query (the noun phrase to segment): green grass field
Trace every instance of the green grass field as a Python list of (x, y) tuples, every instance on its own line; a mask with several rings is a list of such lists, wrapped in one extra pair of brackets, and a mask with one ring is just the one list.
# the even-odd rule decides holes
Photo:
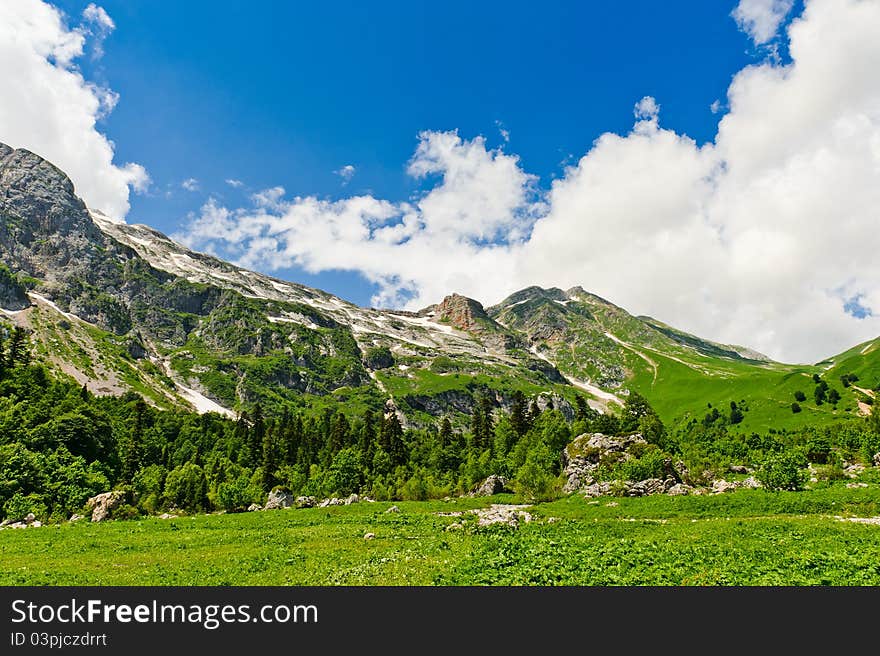
[[(770, 493), (759, 490), (704, 497), (657, 497), (587, 500), (577, 495), (529, 509), (535, 520), (516, 529), (500, 526), (444, 530), (458, 518), (436, 514), (513, 501), (513, 496), (428, 502), (398, 502), (401, 513), (386, 514), (389, 503), (362, 503), (345, 507), (111, 522), (100, 524), (81, 523), (0, 532), (0, 584), (7, 585), (436, 585), (880, 585), (880, 526), (841, 521), (837, 516), (868, 517), (880, 515), (880, 485), (854, 490), (840, 484), (805, 492)], [(377, 537), (365, 541), (368, 531)]]

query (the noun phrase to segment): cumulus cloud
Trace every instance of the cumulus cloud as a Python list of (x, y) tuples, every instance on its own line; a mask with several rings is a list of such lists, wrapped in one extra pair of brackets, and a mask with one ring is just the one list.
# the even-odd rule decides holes
[(92, 37), (92, 57), (97, 60), (104, 55), (103, 42), (115, 28), (115, 23), (103, 8), (92, 3), (90, 3), (83, 12), (83, 23), (78, 30), (82, 33)]
[(82, 25), (71, 29), (57, 8), (39, 0), (17, 0), (0, 3), (0, 75), (4, 88), (0, 101), (0, 141), (16, 148), (26, 148), (50, 160), (70, 175), (78, 193), (90, 206), (117, 220), (123, 220), (129, 210), (129, 191), (144, 192), (149, 184), (149, 177), (143, 166), (135, 163), (114, 164), (114, 144), (98, 130), (98, 121), (113, 109), (119, 97), (112, 91), (85, 79), (75, 64), (89, 40), (101, 42), (113, 28), (113, 22), (103, 9), (93, 4), (85, 9)]
[(780, 26), (793, 7), (793, 0), (741, 0), (731, 14), (740, 27), (753, 41), (757, 45), (763, 45), (770, 41), (776, 36)]
[(225, 183), (230, 186), (234, 188), (239, 188), (243, 187), (244, 183), (240, 180), (236, 179), (230, 179), (225, 179)]
[(194, 178), (189, 178), (181, 182), (181, 187), (185, 190), (191, 192), (196, 192), (200, 190), (200, 186), (198, 180)]
[(407, 172), (427, 185), (427, 191), (404, 201), (388, 201), (368, 195), (332, 200), (309, 197), (288, 198), (279, 187), (254, 196), (253, 207), (230, 209), (210, 200), (186, 231), (189, 244), (231, 256), (247, 266), (270, 271), (299, 265), (311, 273), (340, 268), (359, 272), (379, 286), (373, 304), (418, 308), (456, 290), (490, 304), (527, 285), (570, 287), (578, 284), (631, 310), (721, 342), (744, 344), (786, 361), (815, 361), (880, 334), (880, 214), (880, 40), (880, 3), (857, 0), (807, 0), (803, 14), (788, 27), (790, 64), (770, 59), (743, 69), (731, 80), (715, 140), (703, 145), (662, 125), (659, 103), (647, 96), (636, 103), (634, 125), (626, 134), (604, 134), (544, 192), (515, 155), (487, 147), (484, 138), (465, 139), (455, 132), (422, 132)]
[(352, 164), (348, 164), (333, 172), (342, 179), (342, 184), (343, 186), (347, 185), (356, 173), (356, 169)]

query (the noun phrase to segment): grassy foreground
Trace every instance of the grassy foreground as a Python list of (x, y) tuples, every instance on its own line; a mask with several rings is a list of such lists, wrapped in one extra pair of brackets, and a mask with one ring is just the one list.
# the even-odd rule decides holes
[[(447, 501), (397, 503), (401, 513), (384, 513), (391, 503), (362, 503), (345, 507), (111, 522), (95, 525), (83, 522), (35, 529), (0, 531), (0, 584), (7, 585), (320, 585), (459, 585), (464, 584), (563, 585), (880, 585), (880, 526), (840, 521), (837, 516), (867, 517), (880, 515), (880, 486), (849, 490), (839, 483), (832, 487), (795, 493), (770, 493), (758, 490), (708, 497), (658, 497), (587, 500), (578, 495), (529, 509), (535, 520), (516, 529), (503, 526), (477, 528), (470, 520), (462, 530), (446, 531), (446, 526), (460, 519), (436, 514), (514, 501), (513, 496)], [(368, 531), (377, 537), (365, 541)]]

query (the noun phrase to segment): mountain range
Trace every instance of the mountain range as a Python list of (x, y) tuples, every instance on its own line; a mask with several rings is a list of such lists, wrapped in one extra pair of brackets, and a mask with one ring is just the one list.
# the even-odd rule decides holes
[(666, 422), (702, 420), (712, 408), (741, 410), (740, 429), (795, 428), (868, 413), (880, 381), (880, 338), (813, 365), (785, 365), (742, 346), (718, 344), (684, 332), (650, 317), (636, 316), (580, 287), (567, 289), (528, 287), (489, 307), (456, 293), (418, 312), (363, 308), (323, 291), (250, 271), (208, 255), (194, 252), (147, 226), (120, 223), (86, 207), (63, 171), (32, 152), (0, 145), (0, 305), (5, 322), (30, 328), (38, 358), (98, 394), (138, 393), (156, 407), (186, 407), (233, 416), (258, 402), (267, 407), (345, 403), (352, 409), (384, 403), (413, 425), (444, 414), (463, 422), (479, 396), (488, 396), (495, 405), (507, 407), (517, 392), (570, 413), (578, 394), (599, 412), (613, 412), (633, 390), (645, 396)]

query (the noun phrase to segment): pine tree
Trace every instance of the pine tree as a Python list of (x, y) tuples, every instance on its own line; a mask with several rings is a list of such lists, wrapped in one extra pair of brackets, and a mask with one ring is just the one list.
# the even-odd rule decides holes
[(347, 446), (349, 441), (350, 426), (344, 414), (340, 412), (336, 416), (333, 421), (331, 430), (329, 443), (330, 447), (331, 455), (334, 455)]
[(262, 459), (263, 443), (266, 433), (266, 426), (262, 408), (259, 403), (253, 408), (252, 424), (248, 432), (248, 449), (250, 466), (254, 467), (258, 466)]
[(122, 468), (121, 475), (124, 482), (131, 483), (140, 467), (143, 441), (144, 417), (146, 410), (146, 403), (141, 399), (135, 403), (133, 424), (130, 432), (126, 439), (121, 443), (122, 451), (121, 457), (122, 463)]
[(262, 456), (261, 460), (262, 476), (262, 487), (264, 491), (269, 492), (277, 483), (277, 479), (275, 475), (278, 468), (279, 462), (276, 435), (276, 427), (273, 425), (265, 429), (262, 444)]
[(510, 413), (510, 419), (511, 425), (518, 436), (522, 437), (529, 431), (528, 413), (526, 403), (524, 396), (521, 391), (515, 391)]
[(452, 425), (448, 417), (444, 415), (438, 437), (439, 444), (441, 448), (445, 449), (452, 445), (453, 439), (453, 432)]
[(283, 426), (282, 430), (284, 449), (284, 459), (286, 464), (292, 466), (296, 465), (299, 460), (302, 441), (302, 421), (298, 415), (294, 415), (292, 418), (288, 417), (288, 421)]
[(361, 456), (362, 463), (372, 463), (374, 449), (375, 447), (376, 435), (375, 420), (372, 410), (366, 409), (362, 417), (362, 422), (358, 439), (358, 446)]
[(479, 404), (476, 403), (472, 411), (470, 427), (473, 443), (476, 448), (482, 448), (485, 441), (485, 436), (486, 434), (484, 416), (483, 417), (482, 409)]
[(406, 446), (403, 440), (403, 429), (395, 412), (390, 412), (383, 422), (380, 432), (380, 444), (385, 452), (389, 455), (393, 466), (404, 465), (407, 459)]
[(29, 360), (29, 352), (27, 346), (27, 339), (28, 331), (21, 327), (17, 326), (13, 328), (9, 342), (8, 351), (6, 355), (8, 368), (27, 364)]

